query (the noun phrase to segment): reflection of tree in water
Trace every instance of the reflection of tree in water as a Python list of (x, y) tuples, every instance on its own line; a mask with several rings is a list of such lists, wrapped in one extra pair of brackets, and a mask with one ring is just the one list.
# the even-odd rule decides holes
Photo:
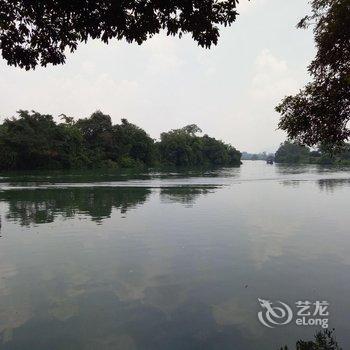
[(126, 188), (98, 187), (90, 188), (82, 187), (80, 188), (60, 188), (50, 189), (18, 190), (8, 190), (0, 193), (0, 200), (7, 202), (9, 206), (7, 218), (11, 220), (17, 221), (22, 225), (39, 224), (53, 222), (58, 215), (65, 217), (72, 217), (78, 214), (82, 214), (89, 215), (93, 221), (99, 221), (110, 216), (113, 208), (119, 209), (121, 213), (125, 213), (137, 205), (145, 202), (151, 190), (145, 188)]
[(318, 180), (318, 184), (320, 189), (326, 191), (332, 192), (336, 189), (341, 188), (346, 186), (350, 186), (350, 180), (349, 178), (347, 179), (324, 179)]
[(286, 180), (279, 182), (284, 186), (296, 188), (299, 187), (301, 181), (299, 180)]
[(275, 166), (276, 172), (277, 174), (282, 175), (296, 175), (308, 173), (318, 168), (314, 165), (306, 164), (287, 164), (277, 163)]
[(162, 188), (160, 194), (162, 202), (169, 203), (179, 203), (189, 205), (193, 205), (200, 195), (205, 195), (212, 192), (217, 187), (190, 187), (184, 186), (182, 187), (176, 187)]
[[(319, 187), (322, 191), (334, 192), (334, 190), (342, 188), (348, 186), (350, 186), (350, 179), (320, 179), (316, 181)], [(301, 183), (306, 182), (302, 180), (285, 180), (280, 183), (284, 186), (295, 187), (293, 188), (299, 187)]]

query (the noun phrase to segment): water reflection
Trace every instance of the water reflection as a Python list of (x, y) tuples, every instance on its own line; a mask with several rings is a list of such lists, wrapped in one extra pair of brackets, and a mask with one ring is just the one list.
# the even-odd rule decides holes
[(303, 174), (311, 172), (317, 171), (317, 169), (323, 169), (320, 167), (315, 165), (297, 164), (275, 164), (276, 173), (280, 175), (294, 175)]
[(8, 203), (8, 211), (6, 215), (7, 219), (19, 222), (21, 225), (40, 224), (52, 222), (59, 216), (67, 218), (80, 214), (88, 215), (94, 221), (99, 223), (104, 219), (110, 217), (113, 208), (117, 209), (123, 214), (139, 205), (144, 203), (151, 192), (148, 188), (112, 188), (96, 187), (94, 188), (79, 188), (43, 189), (7, 190), (0, 193), (0, 201), (4, 201)]
[(350, 178), (324, 178), (326, 179), (310, 180), (286, 180), (279, 182), (284, 186), (295, 188), (297, 188), (301, 185), (306, 182), (313, 183), (311, 184), (316, 183), (321, 191), (324, 191), (332, 193), (336, 190), (339, 190), (345, 187), (349, 187), (350, 185)]
[[(0, 201), (6, 202), (8, 206), (6, 217), (7, 220), (18, 222), (21, 226), (28, 226), (34, 224), (41, 224), (54, 222), (58, 217), (67, 218), (72, 218), (77, 215), (84, 215), (90, 217), (92, 221), (100, 223), (105, 219), (110, 217), (114, 208), (125, 216), (127, 212), (145, 203), (153, 190), (148, 188), (140, 187), (95, 187), (91, 188), (83, 187), (76, 188), (47, 188), (25, 189), (13, 189), (0, 192)], [(184, 186), (180, 187), (160, 188), (160, 197), (162, 202), (175, 203), (179, 203), (189, 206), (193, 205), (200, 196), (213, 192), (217, 187), (211, 186), (197, 187)]]
[[(235, 344), (237, 349), (247, 349), (250, 341), (231, 323), (226, 321), (219, 306), (214, 310), (204, 295), (197, 297), (202, 289), (215, 287), (220, 296), (231, 295), (233, 291), (226, 291), (227, 283), (222, 285), (221, 278), (212, 280), (205, 269), (201, 271), (205, 251), (196, 252), (194, 261), (188, 253), (186, 242), (174, 235), (163, 238), (165, 226), (153, 224), (154, 236), (147, 235), (147, 218), (143, 218), (140, 222), (132, 221), (125, 225), (115, 222), (112, 229), (102, 225), (98, 228), (105, 238), (101, 240), (97, 232), (85, 233), (86, 225), (79, 224), (79, 235), (60, 240), (59, 235), (36, 237), (26, 236), (23, 241), (14, 239), (0, 259), (0, 349), (26, 349), (47, 350), (78, 349), (163, 349), (225, 349), (230, 344)], [(70, 188), (66, 189), (9, 190), (2, 193), (0, 199), (8, 204), (8, 212), (6, 218), (9, 222), (18, 221), (23, 225), (53, 223), (57, 216), (74, 218), (77, 214), (84, 213), (97, 221), (109, 216), (114, 208), (124, 212), (146, 202), (151, 196), (152, 191), (141, 188)], [(214, 188), (163, 188), (153, 193), (160, 195), (161, 202), (178, 203), (185, 206), (195, 203), (199, 196), (215, 192)], [(64, 221), (54, 232), (67, 231), (71, 225)], [(133, 243), (132, 235), (139, 232), (142, 226), (142, 235)], [(169, 245), (169, 239), (181, 240)], [(35, 255), (32, 249), (27, 250), (27, 246), (34, 247)], [(115, 231), (120, 234), (112, 237)]]
[(284, 186), (295, 188), (298, 188), (300, 185), (301, 181), (297, 180), (287, 180), (279, 182)]
[(170, 349), (271, 350), (287, 343), (292, 344), (299, 338), (311, 338), (316, 329), (291, 325), (271, 330), (263, 327), (257, 320), (258, 298), (281, 300), (292, 305), (298, 300), (329, 300), (331, 304), (331, 326), (336, 327), (339, 340), (346, 347), (350, 342), (348, 320), (350, 281), (349, 275), (348, 228), (350, 224), (347, 206), (350, 188), (348, 181), (336, 181), (335, 194), (319, 190), (318, 186), (329, 187), (329, 182), (324, 182), (310, 170), (303, 174), (278, 176), (275, 168), (261, 163), (254, 163), (241, 169), (241, 182), (236, 180), (236, 170), (232, 177), (214, 178), (216, 183), (226, 183), (233, 178), (232, 185), (219, 187), (196, 185), (208, 179), (184, 179), (181, 186), (156, 188), (134, 187), (80, 187), (9, 189), (0, 192), (3, 227), (7, 234), (0, 240), (0, 350), (44, 350), (138, 349), (145, 350)]
[(196, 187), (175, 187), (171, 188), (162, 188), (160, 192), (161, 201), (165, 203), (179, 203), (184, 204), (190, 207), (194, 204), (199, 197), (203, 195), (214, 192), (215, 187), (202, 187), (204, 188)]
[(338, 189), (340, 189), (344, 187), (349, 187), (350, 185), (350, 179), (348, 178), (344, 179), (322, 179), (318, 180), (319, 189), (331, 192), (333, 192)]
[(108, 170), (103, 169), (78, 171), (69, 170), (65, 171), (40, 171), (12, 172), (0, 173), (0, 184), (15, 186), (43, 186), (53, 184), (70, 184), (75, 183), (79, 184), (94, 183), (96, 184), (101, 183), (126, 182), (141, 181), (145, 186), (146, 182), (150, 185), (157, 180), (169, 180), (174, 181), (184, 179), (208, 178), (210, 179), (230, 177), (229, 178), (239, 176), (241, 170), (239, 167), (229, 168), (206, 167), (190, 168), (184, 168), (143, 169), (143, 171), (137, 170)]
[[(187, 303), (167, 315), (155, 307), (144, 305), (140, 302), (124, 303), (117, 299), (112, 292), (99, 291), (83, 295), (72, 304), (60, 305), (57, 310), (52, 309), (50, 317), (34, 318), (14, 331), (7, 331), (3, 339), (2, 350), (26, 349), (45, 350), (50, 349), (54, 350), (71, 349), (132, 350), (136, 349), (169, 350), (218, 349), (216, 350), (229, 349), (227, 344), (234, 344), (234, 349), (245, 350), (249, 348), (249, 344), (233, 326), (222, 327), (218, 326), (213, 317), (209, 306), (201, 303)], [(32, 335), (39, 336), (38, 332), (40, 328), (40, 341)]]

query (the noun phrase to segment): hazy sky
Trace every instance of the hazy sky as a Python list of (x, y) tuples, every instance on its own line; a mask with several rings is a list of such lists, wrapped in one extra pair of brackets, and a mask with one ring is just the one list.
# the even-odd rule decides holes
[(239, 6), (240, 16), (235, 24), (222, 30), (218, 46), (208, 50), (200, 48), (188, 35), (181, 39), (159, 35), (141, 46), (114, 41), (107, 45), (94, 41), (80, 45), (75, 53), (68, 55), (66, 65), (35, 69), (30, 72), (7, 66), (4, 60), (0, 59), (0, 118), (14, 116), (17, 109), (25, 109), (52, 114), (56, 117), (61, 113), (78, 118), (88, 116), (98, 108), (111, 116), (114, 122), (119, 122), (123, 117), (145, 129), (153, 137), (158, 139), (160, 132), (195, 123), (210, 135), (230, 143), (242, 151), (273, 151), (285, 137), (284, 133), (276, 130), (279, 116), (273, 109), (283, 96), (297, 91), (308, 79), (306, 68), (315, 53), (311, 31), (297, 30), (294, 25), (310, 10), (306, 0), (242, 0)]

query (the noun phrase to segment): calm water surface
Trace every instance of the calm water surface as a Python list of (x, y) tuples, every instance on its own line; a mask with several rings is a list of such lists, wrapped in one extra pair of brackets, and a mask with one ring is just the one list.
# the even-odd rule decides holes
[(338, 339), (345, 349), (350, 348), (350, 209), (350, 171), (346, 169), (328, 169), (311, 166), (269, 166), (262, 162), (245, 162), (241, 168), (201, 171), (131, 174), (51, 174), (10, 175), (2, 174), (0, 188), (1, 237), (0, 242), (0, 349), (19, 350), (141, 349), (153, 350), (192, 349), (277, 350), (280, 345), (295, 343), (298, 338), (311, 338), (318, 327), (297, 327), (295, 323), (270, 329), (260, 324), (257, 315), (261, 309), (257, 298), (285, 302), (292, 306), (299, 300), (330, 301), (330, 327), (335, 327)]

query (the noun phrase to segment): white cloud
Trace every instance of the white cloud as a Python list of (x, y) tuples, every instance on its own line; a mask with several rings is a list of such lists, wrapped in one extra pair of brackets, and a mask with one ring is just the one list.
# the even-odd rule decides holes
[(279, 100), (284, 96), (295, 92), (298, 87), (298, 82), (294, 77), (286, 62), (274, 56), (268, 49), (263, 49), (254, 62), (254, 73), (251, 85), (251, 94), (253, 98), (270, 100), (275, 101)]

